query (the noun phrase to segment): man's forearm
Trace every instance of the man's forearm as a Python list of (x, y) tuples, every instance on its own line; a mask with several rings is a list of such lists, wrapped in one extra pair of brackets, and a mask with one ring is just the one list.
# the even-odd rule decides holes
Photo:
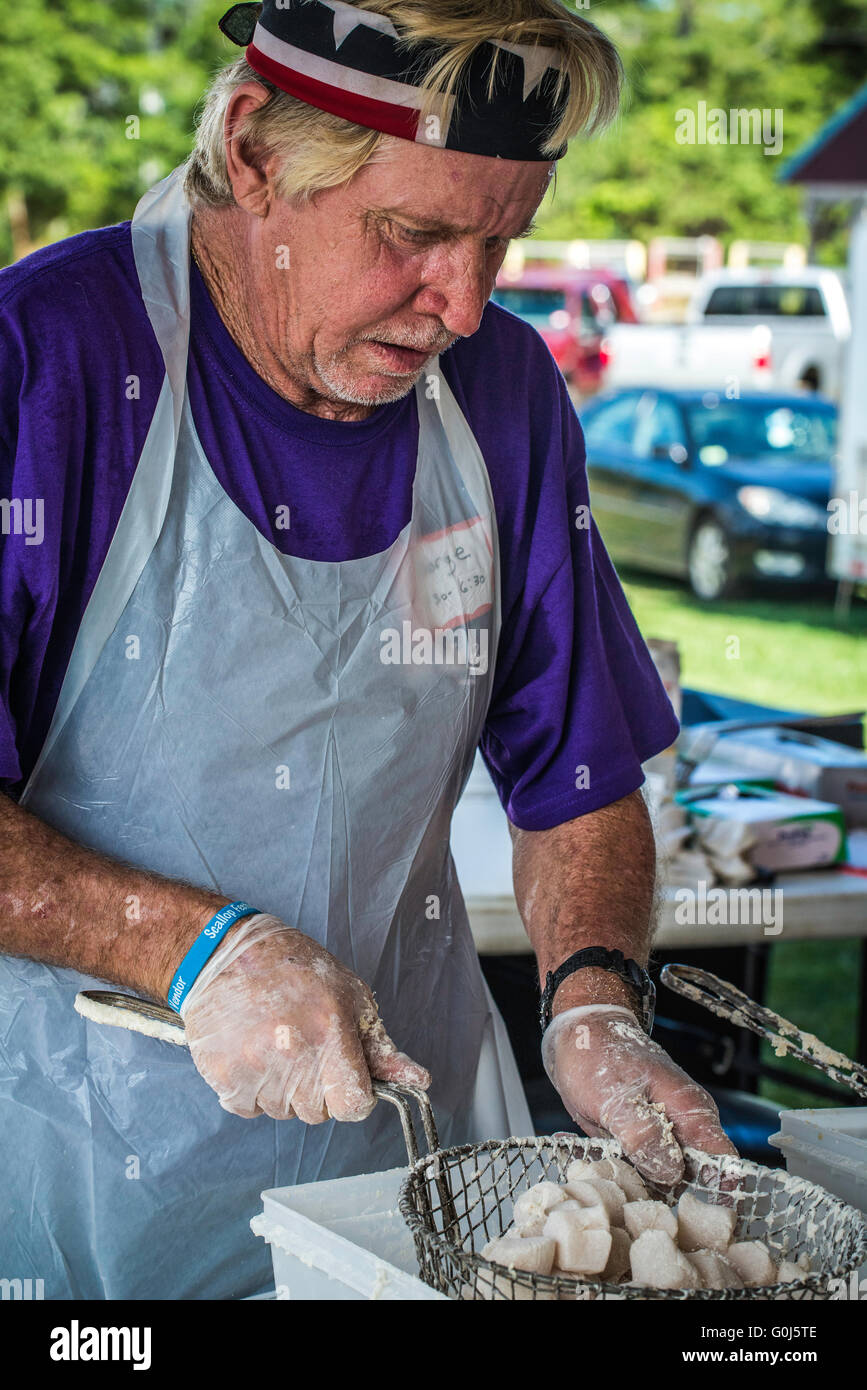
[[(646, 966), (650, 948), (655, 884), (655, 841), (643, 795), (638, 792), (617, 802), (548, 831), (530, 832), (511, 827), (513, 842), (513, 874), (518, 907), (538, 961), (541, 982), (577, 950), (596, 945), (619, 950)], [(635, 1008), (635, 994), (614, 975), (591, 967), (574, 973), (556, 990), (553, 1014), (578, 1005), (603, 1002)]]
[(68, 967), (165, 1001), (171, 978), (184, 954), (211, 917), (226, 902), (225, 896), (159, 877), (112, 860), (78, 845), (0, 794), (0, 953), (30, 958), (52, 965)]

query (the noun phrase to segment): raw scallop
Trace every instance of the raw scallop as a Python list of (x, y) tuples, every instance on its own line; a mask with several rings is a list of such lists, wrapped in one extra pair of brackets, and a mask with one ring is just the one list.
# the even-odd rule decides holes
[(623, 1211), (624, 1223), (628, 1233), (634, 1238), (638, 1238), (645, 1230), (663, 1230), (670, 1238), (675, 1239), (678, 1233), (678, 1224), (676, 1212), (664, 1203), (647, 1199), (625, 1204)]
[(730, 1245), (726, 1253), (726, 1257), (739, 1273), (746, 1286), (762, 1286), (777, 1282), (777, 1267), (764, 1243), (757, 1240), (736, 1242)]
[(644, 1230), (633, 1243), (630, 1252), (630, 1262), (633, 1279), (636, 1283), (662, 1289), (694, 1289), (700, 1287), (700, 1277), (698, 1271), (677, 1247), (671, 1235), (666, 1230), (650, 1228)]
[(677, 1204), (678, 1235), (681, 1249), (687, 1252), (710, 1249), (724, 1254), (732, 1239), (736, 1222), (736, 1213), (732, 1208), (709, 1204), (701, 1201), (689, 1191), (684, 1191)]
[(555, 1253), (555, 1244), (553, 1239), (542, 1237), (525, 1237), (506, 1235), (486, 1243), (481, 1252), (482, 1257), (496, 1263), (505, 1265), (510, 1268), (541, 1274), (549, 1274), (553, 1265)]
[(573, 1182), (586, 1181), (595, 1177), (601, 1178), (615, 1182), (622, 1190), (627, 1200), (632, 1201), (645, 1199), (649, 1196), (647, 1188), (637, 1172), (624, 1160), (617, 1158), (610, 1158), (592, 1161), (574, 1160), (566, 1170), (566, 1186)]
[(565, 1189), (568, 1194), (583, 1205), (588, 1207), (600, 1204), (604, 1207), (610, 1225), (622, 1225), (625, 1200), (622, 1190), (612, 1181), (597, 1177), (590, 1178), (569, 1183)]
[(542, 1181), (521, 1193), (514, 1201), (514, 1224), (522, 1235), (540, 1235), (548, 1213), (552, 1207), (564, 1200), (566, 1193), (557, 1183)]
[(743, 1282), (735, 1268), (718, 1250), (702, 1249), (690, 1253), (686, 1256), (699, 1273), (704, 1289), (743, 1288)]
[(549, 1214), (543, 1233), (556, 1242), (556, 1263), (559, 1268), (574, 1274), (600, 1274), (606, 1265), (612, 1248), (611, 1231), (602, 1227), (594, 1227), (583, 1224), (581, 1214), (567, 1211), (561, 1212), (556, 1209)]

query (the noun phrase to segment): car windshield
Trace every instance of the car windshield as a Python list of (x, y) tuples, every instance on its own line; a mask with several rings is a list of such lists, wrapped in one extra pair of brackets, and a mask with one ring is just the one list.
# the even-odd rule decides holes
[(566, 296), (565, 291), (554, 289), (515, 287), (496, 287), (493, 296), (494, 301), (517, 315), (538, 329), (544, 329), (558, 326), (556, 318), (552, 321), (552, 316), (566, 314)]
[(761, 458), (764, 463), (770, 458), (789, 463), (801, 460), (831, 459), (836, 439), (836, 415), (834, 411), (805, 403), (795, 405), (726, 399), (709, 392), (700, 403), (687, 406), (687, 415), (697, 457), (705, 465), (718, 466), (732, 459)]
[(770, 285), (754, 284), (721, 286), (713, 291), (704, 312), (706, 316), (787, 317), (825, 317), (827, 312), (821, 292), (816, 287), (799, 285)]

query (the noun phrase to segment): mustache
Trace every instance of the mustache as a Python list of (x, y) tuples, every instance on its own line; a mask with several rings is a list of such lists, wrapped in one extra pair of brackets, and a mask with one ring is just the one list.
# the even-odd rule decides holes
[(359, 338), (357, 342), (373, 341), (387, 343), (393, 345), (431, 354), (444, 352), (460, 339), (460, 335), (453, 334), (443, 328), (434, 337), (419, 330), (404, 328), (379, 333), (371, 332), (366, 333)]

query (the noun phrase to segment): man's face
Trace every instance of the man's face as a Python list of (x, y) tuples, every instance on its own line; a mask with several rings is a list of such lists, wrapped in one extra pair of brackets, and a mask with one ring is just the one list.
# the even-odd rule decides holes
[(526, 232), (548, 187), (553, 165), (501, 160), (420, 146), (404, 140), (386, 139), (374, 159), (348, 184), (321, 192), (305, 203), (273, 198), (266, 216), (255, 220), (253, 253), (261, 299), (258, 308), (267, 342), (290, 375), (321, 398), (372, 407), (399, 400), (411, 390), (431, 358), (477, 330), (510, 240)]

